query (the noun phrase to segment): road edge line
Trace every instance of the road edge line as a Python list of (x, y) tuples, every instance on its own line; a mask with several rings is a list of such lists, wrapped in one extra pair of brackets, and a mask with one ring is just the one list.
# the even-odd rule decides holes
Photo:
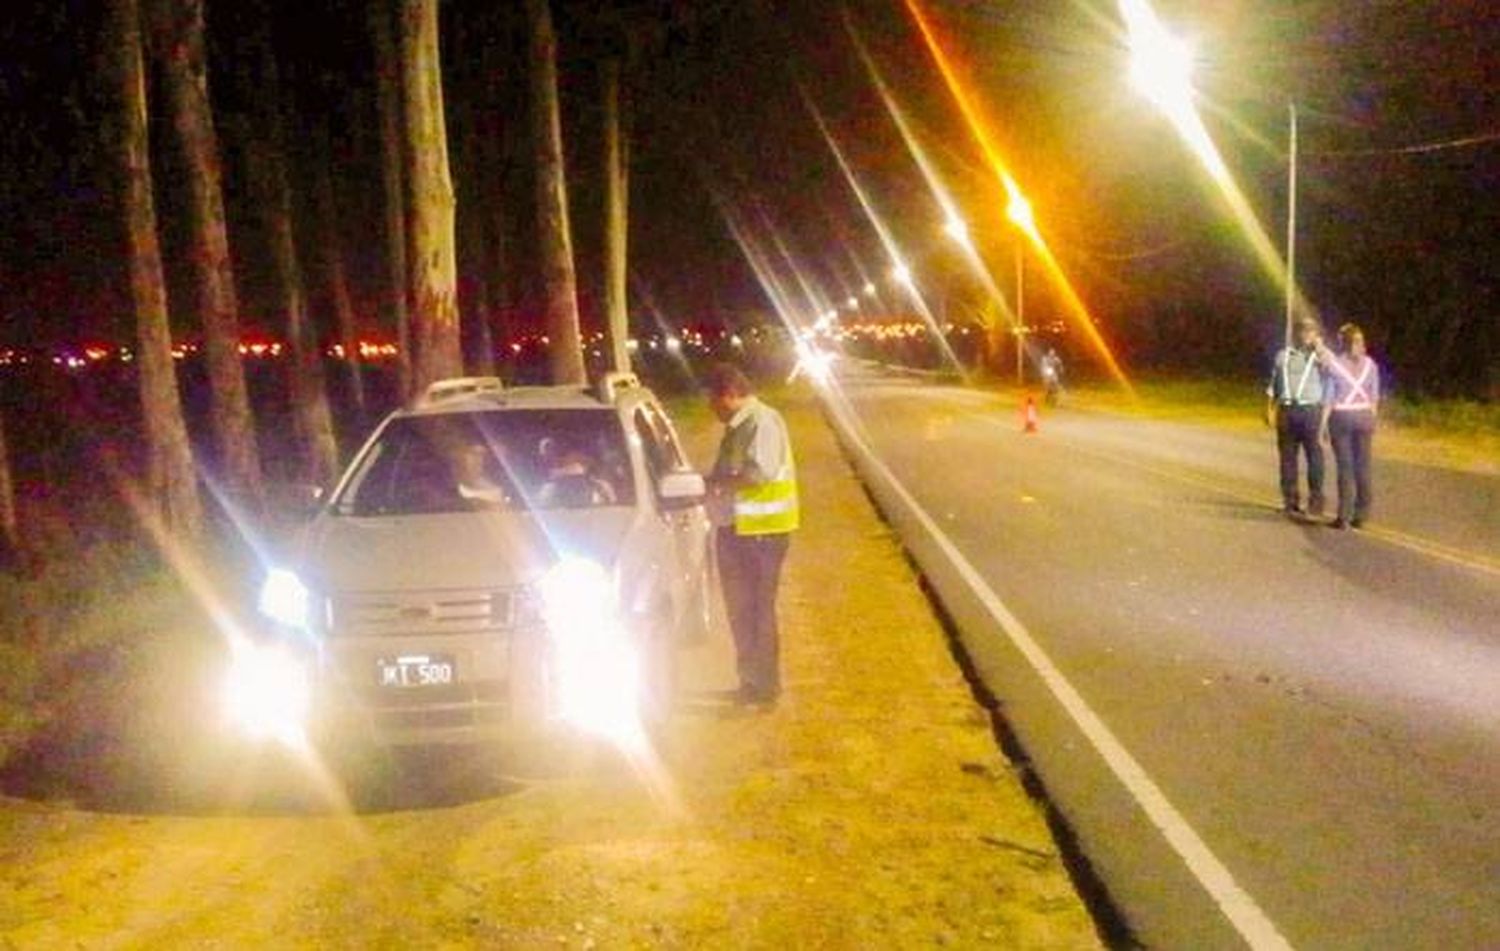
[(1255, 950), (1288, 951), (1292, 947), (1274, 923), (1243, 888), (1124, 745), (1118, 739), (942, 529), (843, 416), (845, 411), (833, 401), (842, 397), (830, 396), (826, 404), (834, 427), (854, 455), (857, 467), (878, 477), (939, 548), (966, 585), (1028, 663), (1052, 695), (1205, 891), (1237, 933)]

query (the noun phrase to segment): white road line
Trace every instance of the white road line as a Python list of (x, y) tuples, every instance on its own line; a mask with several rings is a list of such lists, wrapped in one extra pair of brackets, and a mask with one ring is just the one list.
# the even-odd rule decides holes
[(933, 540), (1094, 748), (1243, 939), (1254, 949), (1291, 949), (1291, 945), (1252, 897), (1247, 893), (1150, 776), (1055, 665), (1053, 661), (935, 521), (844, 418), (840, 408), (830, 401), (831, 416), (860, 455), (888, 484)]

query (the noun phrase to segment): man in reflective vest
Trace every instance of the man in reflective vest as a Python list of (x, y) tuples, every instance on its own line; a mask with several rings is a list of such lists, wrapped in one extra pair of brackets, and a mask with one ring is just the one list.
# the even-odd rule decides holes
[(725, 603), (735, 644), (740, 685), (735, 698), (743, 703), (769, 705), (775, 702), (780, 692), (779, 637), (775, 603), (781, 568), (788, 549), (790, 534), (799, 526), (799, 507), (793, 455), (785, 423), (780, 414), (757, 398), (747, 377), (734, 366), (722, 365), (712, 369), (706, 382), (711, 408), (726, 427), (714, 466), (708, 477), (710, 513), (716, 527), (715, 542)]
[[(1320, 436), (1325, 377), (1317, 349), (1322, 341), (1317, 321), (1304, 316), (1297, 321), (1295, 346), (1285, 348), (1277, 356), (1267, 394), (1267, 423), (1275, 428), (1280, 467), (1280, 486), (1286, 515), (1295, 518), (1308, 514), (1320, 517), (1323, 509), (1324, 456)], [(1305, 454), (1309, 504), (1305, 512), (1300, 502), (1299, 453)]]

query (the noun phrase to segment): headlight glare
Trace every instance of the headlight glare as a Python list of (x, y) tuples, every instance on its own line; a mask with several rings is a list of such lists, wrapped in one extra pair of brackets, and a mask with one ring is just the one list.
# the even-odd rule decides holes
[(635, 744), (642, 733), (639, 708), (641, 673), (636, 649), (616, 613), (615, 590), (608, 570), (593, 560), (567, 556), (553, 566), (538, 585), (542, 608), (552, 647), (559, 717), (577, 729), (622, 744)]
[(280, 568), (271, 568), (261, 588), (257, 604), (260, 613), (279, 624), (303, 630), (309, 626), (311, 600), (308, 589), (294, 572)]
[(293, 745), (301, 741), (310, 706), (311, 690), (307, 667), (285, 649), (245, 644), (236, 648), (223, 687), (224, 710), (231, 724), (256, 739), (274, 739)]

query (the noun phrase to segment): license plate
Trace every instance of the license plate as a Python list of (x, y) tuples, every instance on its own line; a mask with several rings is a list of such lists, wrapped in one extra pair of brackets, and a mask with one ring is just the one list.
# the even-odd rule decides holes
[(377, 659), (376, 669), (377, 683), (382, 687), (406, 688), (448, 685), (455, 681), (455, 664), (449, 655), (431, 655), (421, 654)]

